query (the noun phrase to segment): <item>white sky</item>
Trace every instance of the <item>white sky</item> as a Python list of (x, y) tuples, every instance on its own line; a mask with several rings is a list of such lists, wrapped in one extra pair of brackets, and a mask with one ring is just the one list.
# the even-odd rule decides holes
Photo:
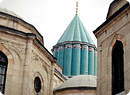
[[(43, 35), (44, 39), (44, 44), (46, 48), (50, 51), (51, 51), (53, 45), (54, 46), (65, 30), (75, 15), (76, 0), (3, 0), (0, 4), (0, 5), (2, 8), (6, 8), (14, 12), (24, 19), (26, 21), (30, 23), (36, 27), (39, 32)], [(93, 29), (94, 30), (105, 21), (108, 10), (110, 3), (114, 0), (78, 0), (79, 2), (79, 13), (78, 13), (81, 20), (86, 28), (87, 31), (91, 34), (92, 38), (95, 42), (96, 44), (96, 39), (92, 33)]]

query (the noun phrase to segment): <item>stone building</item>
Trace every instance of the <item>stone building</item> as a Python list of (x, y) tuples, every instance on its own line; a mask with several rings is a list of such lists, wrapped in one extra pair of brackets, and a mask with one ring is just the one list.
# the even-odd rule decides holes
[(124, 0), (114, 0), (110, 5), (107, 16), (106, 21), (95, 30), (94, 32), (97, 38), (98, 47), (97, 45), (98, 51), (98, 62), (97, 87), (97, 95), (113, 95), (117, 94), (122, 95), (126, 95), (130, 89), (130, 5), (128, 1)]
[[(14, 13), (4, 9), (0, 9), (0, 91), (5, 95), (66, 95), (117, 95), (115, 94), (122, 95), (126, 95), (130, 89), (130, 64), (129, 59), (130, 55), (129, 51), (130, 44), (129, 39), (130, 41), (130, 4), (125, 0), (114, 0), (110, 5), (106, 20), (103, 24), (98, 27), (94, 32), (97, 38), (98, 45), (97, 48), (98, 54), (97, 89), (96, 86), (96, 78), (95, 73), (96, 75), (95, 67), (96, 59), (95, 61), (96, 56), (94, 55), (96, 48), (92, 42), (91, 44), (91, 37), (88, 41), (89, 36), (86, 32), (86, 31), (81, 22), (77, 14), (72, 21), (72, 22), (56, 45), (53, 47), (53, 51), (54, 55), (57, 59), (57, 61), (50, 52), (44, 47), (44, 43), (43, 36), (39, 33), (35, 27), (25, 21)], [(88, 66), (81, 71), (83, 64), (78, 64), (83, 61), (84, 63), (87, 58), (89, 63), (84, 64)], [(65, 64), (67, 60), (61, 60), (63, 57), (64, 54), (69, 62), (69, 67)], [(75, 76), (69, 79), (64, 77), (63, 73), (68, 76), (79, 75), (79, 76)], [(72, 62), (76, 62), (74, 68)], [(89, 75), (80, 75), (78, 74), (91, 74)], [(67, 34), (71, 34), (71, 37), (67, 36)], [(69, 33), (70, 31), (73, 32), (74, 34)], [(75, 39), (69, 39), (73, 37)], [(81, 56), (84, 56), (84, 60)], [(63, 67), (66, 66), (66, 70)], [(86, 37), (82, 34), (87, 35)], [(64, 61), (65, 63), (60, 63)], [(67, 69), (69, 71), (66, 73)], [(72, 56), (75, 55), (75, 58)], [(74, 29), (75, 31), (71, 31)]]
[[(91, 93), (91, 92), (95, 94), (96, 90), (96, 87), (95, 83), (93, 89), (91, 89), (91, 87), (88, 88), (90, 80), (91, 79), (89, 75), (93, 75), (94, 79), (93, 81), (96, 83), (96, 48), (88, 33), (87, 33), (78, 16), (78, 15), (75, 16), (70, 26), (75, 29), (74, 33), (77, 36), (71, 35), (74, 36), (74, 40), (70, 41), (71, 40), (63, 40), (63, 39), (59, 41), (60, 43), (53, 47), (55, 52), (55, 47), (59, 46), (58, 47), (58, 50), (63, 44), (63, 47), (68, 45), (69, 44), (73, 45), (73, 49), (71, 48), (66, 48), (65, 51), (69, 51), (67, 50), (70, 49), (73, 51), (71, 52), (66, 52), (66, 58), (68, 56), (67, 54), (73, 55), (74, 58), (69, 58), (71, 59), (75, 62), (78, 62), (77, 60), (80, 60), (77, 64), (77, 68), (73, 67), (74, 74), (70, 74), (68, 75), (90, 74), (87, 76), (83, 76), (85, 77), (79, 76), (75, 77), (69, 80), (62, 74), (62, 69), (64, 70), (61, 64), (58, 63), (61, 61), (55, 59), (51, 53), (44, 47), (44, 42), (43, 37), (37, 30), (34, 26), (28, 23), (14, 13), (8, 10), (4, 9), (0, 9), (0, 92), (1, 92), (5, 95), (53, 95), (53, 89), (58, 89), (56, 88), (62, 85), (60, 84), (64, 85), (64, 81), (74, 81), (74, 84), (75, 85), (80, 86), (78, 90), (80, 93), (84, 87), (84, 93)], [(76, 83), (75, 79), (79, 81), (79, 83), (80, 83), (80, 79), (84, 79), (89, 80), (88, 82), (86, 81), (85, 87), (82, 86), (85, 83), (79, 84), (75, 84)], [(66, 72), (67, 70), (71, 72), (71, 69), (67, 69), (67, 66), (66, 68)], [(71, 29), (66, 32), (71, 32)], [(75, 60), (74, 56), (77, 56)], [(89, 90), (85, 91), (87, 88)], [(55, 93), (57, 91), (54, 91), (54, 95)], [(58, 54), (60, 57), (62, 56)], [(81, 35), (80, 37), (78, 36)], [(76, 46), (78, 45), (79, 47)]]
[(52, 95), (53, 93), (53, 85), (57, 86), (61, 83), (63, 83), (66, 78), (61, 74), (62, 70), (60, 66), (57, 64), (55, 59), (51, 53), (44, 47), (44, 43), (43, 36), (39, 33), (35, 27), (28, 23), (12, 12), (8, 10), (4, 9), (0, 9), (0, 92), (1, 92), (5, 95)]

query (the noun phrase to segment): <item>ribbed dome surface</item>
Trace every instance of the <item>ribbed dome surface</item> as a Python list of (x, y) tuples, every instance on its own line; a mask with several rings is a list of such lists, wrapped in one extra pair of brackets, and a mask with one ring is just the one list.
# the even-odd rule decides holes
[(88, 42), (89, 44), (93, 44), (94, 46), (94, 43), (91, 38), (90, 36), (86, 31), (86, 30), (83, 25), (81, 21), (78, 16), (79, 15), (76, 15), (71, 22), (61, 37), (57, 43), (61, 43), (67, 41), (75, 41)]
[(58, 64), (63, 68), (62, 73), (66, 76), (87, 75), (85, 74), (91, 75), (95, 75), (96, 77), (97, 69), (97, 61), (96, 48), (93, 41), (92, 40), (89, 34), (86, 30), (78, 16), (79, 15), (75, 15), (75, 16), (63, 34), (56, 45), (53, 48), (53, 54), (57, 59)]
[(74, 76), (74, 77), (69, 79), (66, 81), (61, 85), (57, 88), (54, 90), (58, 90), (66, 88), (72, 88), (76, 87), (74, 88), (79, 87), (96, 87), (97, 83), (96, 85), (96, 76), (88, 75), (77, 75), (79, 76)]

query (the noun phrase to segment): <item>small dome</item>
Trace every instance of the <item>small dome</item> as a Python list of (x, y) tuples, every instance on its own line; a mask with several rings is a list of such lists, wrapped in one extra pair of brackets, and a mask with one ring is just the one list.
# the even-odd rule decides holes
[(0, 8), (0, 12), (7, 13), (8, 14), (16, 17), (21, 18), (21, 17), (17, 15), (13, 12), (5, 8)]
[(69, 88), (74, 88), (79, 87), (77, 88), (82, 87), (96, 87), (97, 83), (96, 85), (96, 76), (88, 75), (77, 75), (79, 76), (75, 76), (71, 78), (66, 81), (61, 85), (59, 87), (54, 90), (56, 91), (57, 90)]

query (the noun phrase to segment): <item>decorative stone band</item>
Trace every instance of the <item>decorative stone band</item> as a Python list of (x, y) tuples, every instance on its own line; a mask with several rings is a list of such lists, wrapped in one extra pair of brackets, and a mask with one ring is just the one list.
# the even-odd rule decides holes
[(64, 46), (59, 46), (59, 48), (57, 48), (57, 51), (62, 50), (64, 50)]
[(95, 50), (94, 49), (94, 54), (96, 54), (97, 56), (97, 51)]
[(75, 44), (71, 46), (73, 47), (71, 48), (81, 48), (80, 44)]
[[(72, 42), (74, 43), (59, 44), (58, 44), (53, 47), (52, 52), (58, 52), (60, 50), (64, 50), (66, 48), (77, 48), (84, 49), (88, 50), (89, 49), (89, 51), (93, 51), (91, 50), (97, 51), (96, 47), (89, 45), (86, 43), (81, 42), (83, 43), (81, 43), (77, 42), (79, 43), (74, 42), (76, 43)], [(88, 47), (89, 47), (90, 48), (88, 48)]]
[(95, 45), (90, 44), (86, 42), (74, 41), (67, 41), (65, 42), (59, 43), (54, 46), (53, 47), (52, 52), (54, 48), (58, 48), (59, 46), (63, 46), (64, 48), (64, 45), (68, 45), (69, 44), (73, 45), (76, 44), (80, 44), (82, 49), (82, 45), (86, 45), (90, 47), (92, 47), (96, 50), (97, 49)]
[(64, 48), (72, 48), (72, 45), (68, 44), (64, 46), (66, 47)]
[(88, 51), (90, 52), (94, 52), (94, 49), (92, 47), (88, 47)]
[(82, 45), (81, 48), (84, 49), (88, 49), (88, 46), (86, 45)]

